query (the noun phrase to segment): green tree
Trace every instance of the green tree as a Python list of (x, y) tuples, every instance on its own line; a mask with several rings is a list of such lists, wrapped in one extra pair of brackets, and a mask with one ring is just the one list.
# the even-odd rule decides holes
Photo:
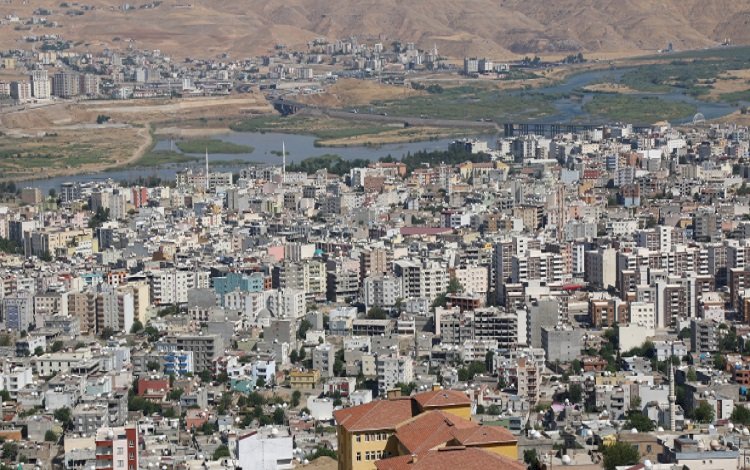
[(64, 429), (70, 429), (72, 422), (72, 414), (70, 408), (66, 407), (62, 407), (54, 411), (53, 415), (54, 419), (61, 423)]
[(485, 407), (482, 405), (478, 404), (476, 407), (476, 414), (485, 414)]
[(106, 328), (103, 328), (100, 334), (100, 337), (105, 340), (110, 338), (114, 336), (116, 332), (113, 328), (109, 327), (104, 327)]
[(227, 458), (231, 457), (231, 453), (226, 445), (220, 445), (220, 446), (216, 448), (212, 456), (213, 460), (219, 460), (223, 458)]
[(293, 408), (299, 406), (301, 398), (301, 392), (298, 390), (294, 390), (292, 394), (291, 400), (291, 404)]
[(500, 414), (501, 410), (499, 406), (495, 404), (491, 404), (487, 409), (487, 414), (496, 416)]
[(14, 442), (5, 442), (2, 447), (2, 452), (3, 458), (8, 460), (12, 462), (15, 461), (18, 455), (18, 444)]
[(636, 447), (626, 442), (619, 442), (619, 441), (609, 445), (603, 446), (602, 451), (604, 458), (604, 462), (603, 462), (605, 470), (616, 470), (617, 466), (633, 465), (637, 464), (640, 458), (640, 453)]
[(741, 424), (746, 426), (750, 424), (750, 409), (744, 406), (738, 405), (736, 404), (730, 417), (730, 420), (735, 423)]
[(144, 331), (147, 336), (149, 341), (151, 342), (155, 342), (159, 339), (160, 335), (160, 334), (159, 330), (154, 327), (150, 325), (145, 327)]
[(583, 396), (583, 391), (581, 385), (577, 383), (573, 383), (568, 388), (568, 397), (571, 403), (576, 404), (581, 403)]
[(134, 320), (130, 331), (131, 334), (136, 334), (140, 332), (140, 331), (144, 329), (142, 322), (141, 323), (138, 319)]
[(152, 361), (147, 361), (146, 367), (148, 371), (159, 371), (161, 370), (161, 366), (159, 362), (151, 360)]
[(314, 452), (310, 453), (305, 456), (306, 459), (311, 462), (318, 458), (323, 457), (328, 457), (335, 460), (337, 459), (337, 453), (332, 450), (322, 446), (319, 446), (315, 448)]
[(312, 328), (312, 324), (307, 320), (303, 319), (300, 323), (298, 330), (297, 335), (299, 339), (305, 339), (307, 332)]
[(709, 403), (704, 401), (699, 404), (693, 411), (693, 416), (696, 421), (700, 423), (709, 423), (713, 422), (715, 416), (715, 412), (713, 408)]
[(722, 371), (726, 369), (727, 365), (727, 360), (724, 354), (719, 353), (715, 353), (713, 357), (713, 365), (715, 369), (720, 370)]
[(451, 277), (447, 288), (447, 292), (452, 294), (455, 293), (463, 292), (464, 290), (463, 286), (461, 284), (456, 277)]
[(44, 355), (45, 353), (45, 351), (43, 347), (41, 346), (37, 346), (34, 351), (34, 355), (38, 357)]
[(58, 438), (57, 434), (52, 430), (50, 429), (45, 432), (44, 439), (47, 442), (57, 442)]
[(0, 390), (0, 399), (2, 399), (2, 401), (9, 401), (11, 400), (11, 396), (8, 390), (4, 389), (2, 390)]
[(688, 368), (688, 370), (686, 376), (687, 381), (692, 382), (694, 382), (698, 380), (697, 378), (697, 374), (694, 368), (692, 366)]
[(370, 308), (368, 312), (366, 317), (369, 319), (385, 319), (387, 318), (387, 314), (385, 310), (379, 307), (375, 306)]
[(177, 388), (170, 391), (168, 396), (169, 400), (174, 401), (179, 401), (184, 392), (182, 388)]
[(628, 415), (628, 420), (625, 426), (626, 429), (630, 429), (634, 428), (640, 432), (650, 432), (654, 430), (655, 426), (652, 420), (644, 415), (639, 411), (629, 411), (627, 417)]
[(274, 424), (279, 425), (283, 425), (285, 421), (285, 413), (283, 409), (279, 407), (276, 407), (272, 415), (272, 420)]
[(537, 449), (530, 449), (524, 450), (523, 459), (527, 465), (529, 470), (541, 470), (541, 465), (538, 456)]
[(64, 344), (62, 341), (58, 340), (57, 340), (53, 342), (51, 346), (51, 351), (54, 352), (58, 352), (62, 350), (64, 346)]

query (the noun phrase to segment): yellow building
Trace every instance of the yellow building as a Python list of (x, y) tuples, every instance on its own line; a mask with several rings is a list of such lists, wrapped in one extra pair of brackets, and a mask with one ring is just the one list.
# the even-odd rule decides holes
[(338, 470), (375, 470), (377, 461), (407, 455), (413, 455), (448, 446), (473, 447), (514, 460), (518, 458), (517, 439), (503, 427), (483, 426), (471, 421), (471, 399), (464, 393), (451, 390), (435, 390), (408, 397), (398, 397), (335, 411), (334, 416), (338, 426)]
[(309, 390), (314, 389), (316, 385), (320, 380), (320, 371), (313, 369), (308, 371), (296, 370), (290, 372), (289, 377), (290, 385), (292, 389)]

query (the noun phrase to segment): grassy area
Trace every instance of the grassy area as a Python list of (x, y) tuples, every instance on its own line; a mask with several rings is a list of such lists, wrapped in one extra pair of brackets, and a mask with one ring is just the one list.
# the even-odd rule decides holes
[(366, 122), (348, 121), (343, 119), (325, 118), (315, 118), (307, 116), (292, 116), (284, 117), (276, 115), (269, 116), (259, 116), (236, 122), (230, 125), (231, 130), (242, 132), (270, 132), (313, 135), (321, 139), (329, 139), (349, 137), (368, 134), (375, 134), (391, 130), (393, 126), (375, 125)]
[(146, 152), (143, 157), (128, 166), (129, 168), (148, 167), (158, 166), (170, 164), (178, 164), (194, 162), (199, 158), (168, 150), (160, 151), (151, 150)]
[(556, 96), (529, 92), (519, 92), (509, 93), (491, 86), (468, 85), (442, 89), (442, 92), (396, 100), (380, 101), (374, 102), (373, 111), (396, 116), (414, 116), (439, 119), (476, 120), (489, 119), (497, 122), (508, 121), (522, 121), (540, 119), (555, 112), (554, 103)]
[(28, 142), (15, 142), (11, 141), (0, 144), (0, 168), (39, 169), (51, 169), (72, 168), (94, 164), (112, 162), (111, 158), (105, 150), (99, 146), (89, 143), (75, 143), (59, 146), (48, 145), (42, 140), (42, 145), (35, 145)]
[(214, 154), (248, 154), (254, 152), (254, 147), (248, 145), (236, 144), (231, 142), (227, 142), (216, 139), (191, 139), (187, 140), (181, 140), (176, 142), (177, 147), (183, 152), (196, 154), (206, 152)]
[(720, 95), (720, 99), (725, 102), (731, 103), (744, 102), (750, 102), (750, 89), (748, 90), (728, 93), (724, 93)]
[(696, 107), (686, 103), (665, 100), (655, 97), (643, 97), (628, 95), (598, 94), (584, 105), (584, 110), (593, 117), (609, 120), (640, 124), (649, 124), (659, 121), (688, 117), (696, 112)]
[[(719, 76), (725, 72), (750, 68), (750, 47), (733, 47), (694, 51), (689, 51), (648, 57), (669, 62), (641, 65), (625, 73), (619, 83), (633, 89), (646, 92), (666, 92), (677, 89), (696, 97), (704, 97), (710, 93), (713, 84)], [(731, 101), (731, 98), (725, 99), (721, 96), (722, 101)]]

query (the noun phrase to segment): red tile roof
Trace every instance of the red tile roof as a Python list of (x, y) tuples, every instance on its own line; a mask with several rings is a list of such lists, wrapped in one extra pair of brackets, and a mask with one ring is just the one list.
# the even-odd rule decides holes
[(395, 438), (412, 454), (419, 454), (436, 448), (450, 442), (466, 447), (493, 444), (518, 442), (516, 438), (507, 429), (496, 426), (482, 426), (478, 424), (443, 411), (434, 410), (423, 413), (399, 425), (396, 429)]
[(471, 399), (463, 392), (452, 390), (437, 390), (433, 391), (425, 392), (414, 395), (413, 398), (419, 405), (423, 409), (434, 407), (438, 407), (462, 405), (471, 406)]
[(378, 470), (455, 470), (459, 468), (463, 470), (487, 470), (491, 469), (514, 470), (525, 470), (526, 466), (519, 462), (479, 448), (450, 447), (442, 449), (431, 451), (417, 457), (414, 463), (414, 456), (408, 455), (380, 460), (375, 463)]
[(430, 411), (419, 415), (399, 425), (396, 429), (396, 438), (412, 454), (418, 454), (433, 449), (450, 441), (455, 438), (454, 431), (477, 427), (478, 425), (469, 421), (441, 411)]
[(375, 401), (354, 407), (334, 411), (334, 417), (337, 423), (349, 432), (358, 431), (369, 431), (389, 429), (395, 429), (397, 425), (411, 418), (412, 416), (412, 401), (407, 398), (403, 399)]
[(517, 438), (509, 431), (503, 427), (495, 426), (475, 426), (471, 428), (461, 429), (455, 429), (454, 434), (458, 443), (464, 446), (473, 446), (491, 444), (517, 442)]

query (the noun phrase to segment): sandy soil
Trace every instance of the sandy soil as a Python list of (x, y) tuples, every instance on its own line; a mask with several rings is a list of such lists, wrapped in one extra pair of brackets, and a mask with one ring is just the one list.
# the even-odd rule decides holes
[(419, 141), (476, 134), (478, 132), (464, 131), (454, 129), (423, 127), (425, 128), (404, 128), (396, 129), (375, 134), (368, 134), (344, 138), (330, 139), (322, 139), (317, 141), (317, 145), (335, 147), (369, 145), (378, 145)]
[(341, 79), (329, 87), (324, 94), (312, 95), (305, 95), (298, 97), (299, 101), (320, 106), (341, 108), (345, 107), (360, 106), (369, 104), (376, 100), (402, 99), (425, 93), (406, 86), (387, 85), (371, 80)]
[(750, 89), (750, 69), (739, 70), (729, 71), (720, 75), (717, 79), (711, 86), (712, 88), (709, 94), (712, 97), (717, 98), (722, 94), (743, 91)]
[(591, 92), (616, 93), (623, 94), (627, 94), (638, 93), (638, 91), (624, 85), (619, 84), (615, 83), (597, 83), (595, 84), (591, 84), (584, 87), (583, 86), (583, 90)]
[[(153, 144), (150, 130), (154, 124), (167, 121), (175, 124), (161, 132), (185, 136), (213, 135), (222, 132), (228, 132), (227, 128), (212, 128), (180, 129), (179, 122), (186, 120), (231, 118), (246, 115), (269, 113), (274, 110), (261, 95), (248, 94), (236, 96), (213, 98), (195, 98), (176, 100), (53, 102), (45, 106), (9, 108), (0, 113), (0, 147), (12, 152), (49, 154), (55, 155), (49, 166), (25, 165), (22, 159), (0, 160), (0, 164), (13, 179), (18, 180), (44, 176), (73, 174), (85, 171), (100, 171), (137, 162)], [(102, 154), (101, 160), (95, 162), (90, 159), (81, 160), (76, 154), (76, 148), (84, 144), (91, 154)], [(111, 117), (108, 124), (98, 125), (95, 120), (100, 113)]]

